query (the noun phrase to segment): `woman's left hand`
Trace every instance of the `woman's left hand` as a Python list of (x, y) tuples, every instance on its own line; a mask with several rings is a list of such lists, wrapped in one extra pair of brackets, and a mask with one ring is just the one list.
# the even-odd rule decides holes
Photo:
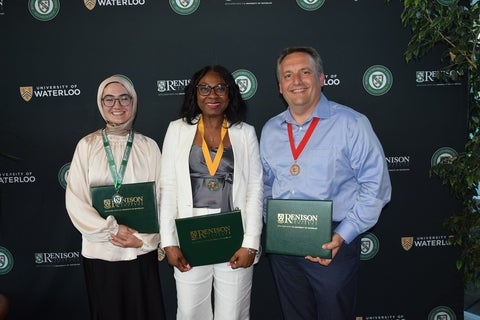
[(251, 266), (254, 263), (256, 255), (255, 253), (249, 253), (249, 249), (242, 247), (236, 251), (234, 255), (230, 258), (229, 262), (232, 269), (235, 269), (240, 267), (247, 268)]
[(141, 239), (138, 238), (133, 234), (137, 232), (137, 231), (133, 229), (123, 225), (119, 225), (118, 231), (116, 235), (111, 235), (110, 239), (109, 239), (111, 243), (117, 246), (125, 248), (131, 247), (132, 248), (138, 248), (142, 247), (143, 243)]

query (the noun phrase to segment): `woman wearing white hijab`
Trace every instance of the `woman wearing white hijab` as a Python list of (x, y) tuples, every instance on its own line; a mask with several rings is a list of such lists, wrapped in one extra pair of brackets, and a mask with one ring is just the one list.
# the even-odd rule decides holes
[(160, 200), (159, 182), (161, 153), (157, 144), (153, 139), (133, 131), (132, 126), (136, 115), (137, 105), (137, 96), (132, 82), (124, 75), (115, 75), (103, 80), (98, 89), (97, 102), (99, 110), (106, 123), (105, 127), (89, 134), (78, 142), (70, 167), (66, 192), (66, 208), (73, 224), (82, 235), (82, 252), (84, 270), (89, 301), (91, 319), (156, 319), (165, 319), (165, 315), (158, 268), (157, 249), (160, 240), (159, 233), (141, 233), (134, 229), (118, 223), (114, 216), (102, 217), (92, 204), (91, 188), (100, 186), (128, 184), (146, 182), (155, 182), (157, 212), (159, 212)]

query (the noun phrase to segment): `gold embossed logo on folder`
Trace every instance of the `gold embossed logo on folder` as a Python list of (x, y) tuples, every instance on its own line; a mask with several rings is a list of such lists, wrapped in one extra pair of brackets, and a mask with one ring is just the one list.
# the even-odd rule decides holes
[(123, 197), (121, 202), (117, 204), (113, 201), (111, 197), (107, 198), (103, 200), (105, 210), (142, 210), (144, 207), (144, 197), (140, 195), (136, 196), (126, 197)]
[(232, 237), (231, 227), (229, 224), (224, 226), (220, 226), (212, 228), (193, 230), (190, 233), (190, 238), (192, 242), (213, 241), (225, 239), (228, 239)]
[(239, 210), (226, 212), (183, 218), (179, 218), (175, 220), (180, 247), (185, 257), (191, 266), (197, 266), (218, 263), (222, 263), (228, 261), (235, 252), (241, 247), (244, 233), (241, 214)]
[(331, 250), (322, 249), (322, 244), (326, 243), (331, 241), (332, 233), (332, 200), (278, 199), (267, 199), (266, 245), (266, 252), (270, 253), (300, 256), (309, 256), (327, 258), (331, 258)]
[(277, 221), (280, 227), (307, 229), (315, 229), (318, 227), (318, 223), (319, 219), (318, 214), (312, 213), (308, 214), (292, 213), (277, 213)]
[(91, 187), (92, 199), (92, 205), (104, 219), (110, 216), (114, 216), (118, 223), (131, 227), (141, 233), (158, 233), (159, 229), (158, 221), (156, 197), (155, 182), (144, 182), (142, 183), (122, 184), (119, 191), (121, 194), (120, 200), (116, 204), (113, 198), (116, 191), (113, 185), (105, 186)]

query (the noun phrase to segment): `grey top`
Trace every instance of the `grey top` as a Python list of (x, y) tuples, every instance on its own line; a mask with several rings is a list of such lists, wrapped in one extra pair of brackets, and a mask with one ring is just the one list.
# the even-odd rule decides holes
[[(224, 152), (217, 170), (214, 176), (210, 176), (202, 151), (201, 147), (197, 145), (192, 145), (189, 157), (189, 163), (194, 208), (208, 208), (215, 209), (220, 208), (222, 212), (233, 211), (232, 189), (233, 183), (234, 159), (232, 147), (224, 147)], [(210, 148), (210, 157), (214, 160), (216, 154), (217, 148)]]

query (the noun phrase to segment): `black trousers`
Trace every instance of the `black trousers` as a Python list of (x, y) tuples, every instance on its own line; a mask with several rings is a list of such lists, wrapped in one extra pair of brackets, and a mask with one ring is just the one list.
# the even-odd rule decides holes
[(90, 316), (91, 320), (124, 320), (130, 319), (147, 320), (162, 320), (166, 319), (163, 299), (158, 268), (157, 252), (155, 251), (139, 256), (136, 260), (128, 261), (119, 261), (113, 262), (96, 259), (83, 258), (83, 263), (88, 297), (90, 310)]

